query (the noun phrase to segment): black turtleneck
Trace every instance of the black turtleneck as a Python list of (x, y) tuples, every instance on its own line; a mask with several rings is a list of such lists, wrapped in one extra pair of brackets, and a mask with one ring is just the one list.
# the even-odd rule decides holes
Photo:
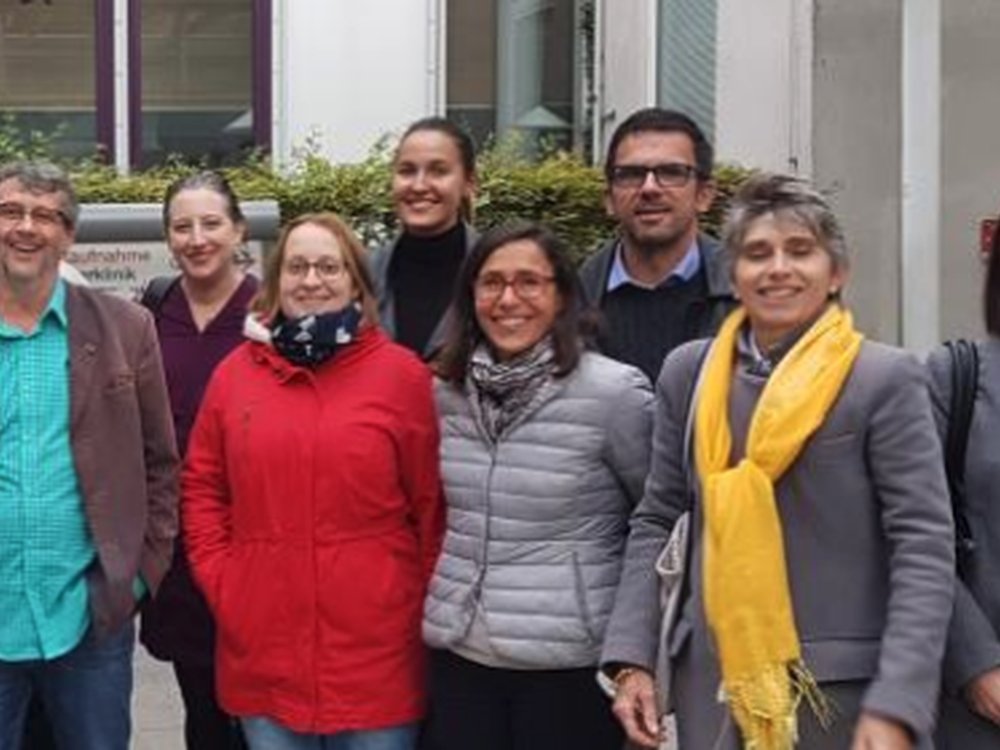
[(452, 298), (456, 278), (465, 256), (465, 226), (460, 222), (440, 235), (420, 238), (404, 232), (398, 241), (388, 271), (388, 284), (392, 291), (394, 303), (396, 341), (422, 356), (434, 330), (444, 314)]

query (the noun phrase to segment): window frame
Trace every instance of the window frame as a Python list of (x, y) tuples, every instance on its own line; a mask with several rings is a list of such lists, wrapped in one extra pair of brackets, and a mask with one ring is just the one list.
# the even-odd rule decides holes
[[(138, 169), (142, 162), (143, 124), (142, 99), (142, 0), (94, 0), (95, 28), (95, 100), (96, 115), (95, 148), (106, 156), (108, 161), (130, 169)], [(273, 0), (251, 0), (251, 101), (253, 141), (256, 147), (266, 152), (272, 151), (272, 69), (273, 47), (272, 34)], [(127, 83), (123, 88), (116, 88), (117, 55), (122, 48), (125, 59), (119, 62)], [(117, 105), (119, 95), (126, 99), (119, 116)], [(117, 133), (126, 134), (125, 145), (118, 142)], [(124, 14), (124, 23), (116, 23), (120, 14)], [(126, 39), (120, 40), (121, 29), (125, 29)], [(118, 41), (125, 41), (119, 48)]]

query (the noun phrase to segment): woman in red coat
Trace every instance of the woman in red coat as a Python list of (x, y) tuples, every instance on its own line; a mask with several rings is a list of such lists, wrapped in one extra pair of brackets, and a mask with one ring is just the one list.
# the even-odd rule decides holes
[(312, 748), (403, 750), (412, 748), (424, 701), (420, 621), (424, 590), (438, 552), (443, 525), (438, 468), (438, 435), (429, 373), (415, 355), (388, 340), (379, 329), (371, 281), (358, 239), (335, 215), (302, 216), (287, 227), (267, 265), (262, 291), (247, 325), (248, 340), (223, 361), (213, 375), (191, 437), (184, 470), (182, 511), (188, 558), (217, 622), (217, 692), (223, 709), (241, 718), (251, 749)]

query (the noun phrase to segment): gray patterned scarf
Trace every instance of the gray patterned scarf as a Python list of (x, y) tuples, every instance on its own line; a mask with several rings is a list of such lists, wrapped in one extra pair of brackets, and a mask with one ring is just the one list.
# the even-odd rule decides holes
[(530, 349), (506, 361), (495, 361), (487, 346), (481, 344), (473, 353), (468, 367), (468, 380), (481, 422), (488, 437), (493, 443), (524, 413), (547, 394), (548, 390), (545, 386), (553, 382), (554, 354), (550, 338), (545, 337)]

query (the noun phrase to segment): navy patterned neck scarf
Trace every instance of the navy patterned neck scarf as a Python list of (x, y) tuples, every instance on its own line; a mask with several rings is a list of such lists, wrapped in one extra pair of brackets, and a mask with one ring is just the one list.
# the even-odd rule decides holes
[(360, 306), (354, 303), (339, 311), (309, 315), (298, 318), (287, 318), (280, 312), (271, 328), (271, 343), (280, 355), (293, 364), (315, 368), (330, 358), (342, 347), (355, 339), (362, 318)]

